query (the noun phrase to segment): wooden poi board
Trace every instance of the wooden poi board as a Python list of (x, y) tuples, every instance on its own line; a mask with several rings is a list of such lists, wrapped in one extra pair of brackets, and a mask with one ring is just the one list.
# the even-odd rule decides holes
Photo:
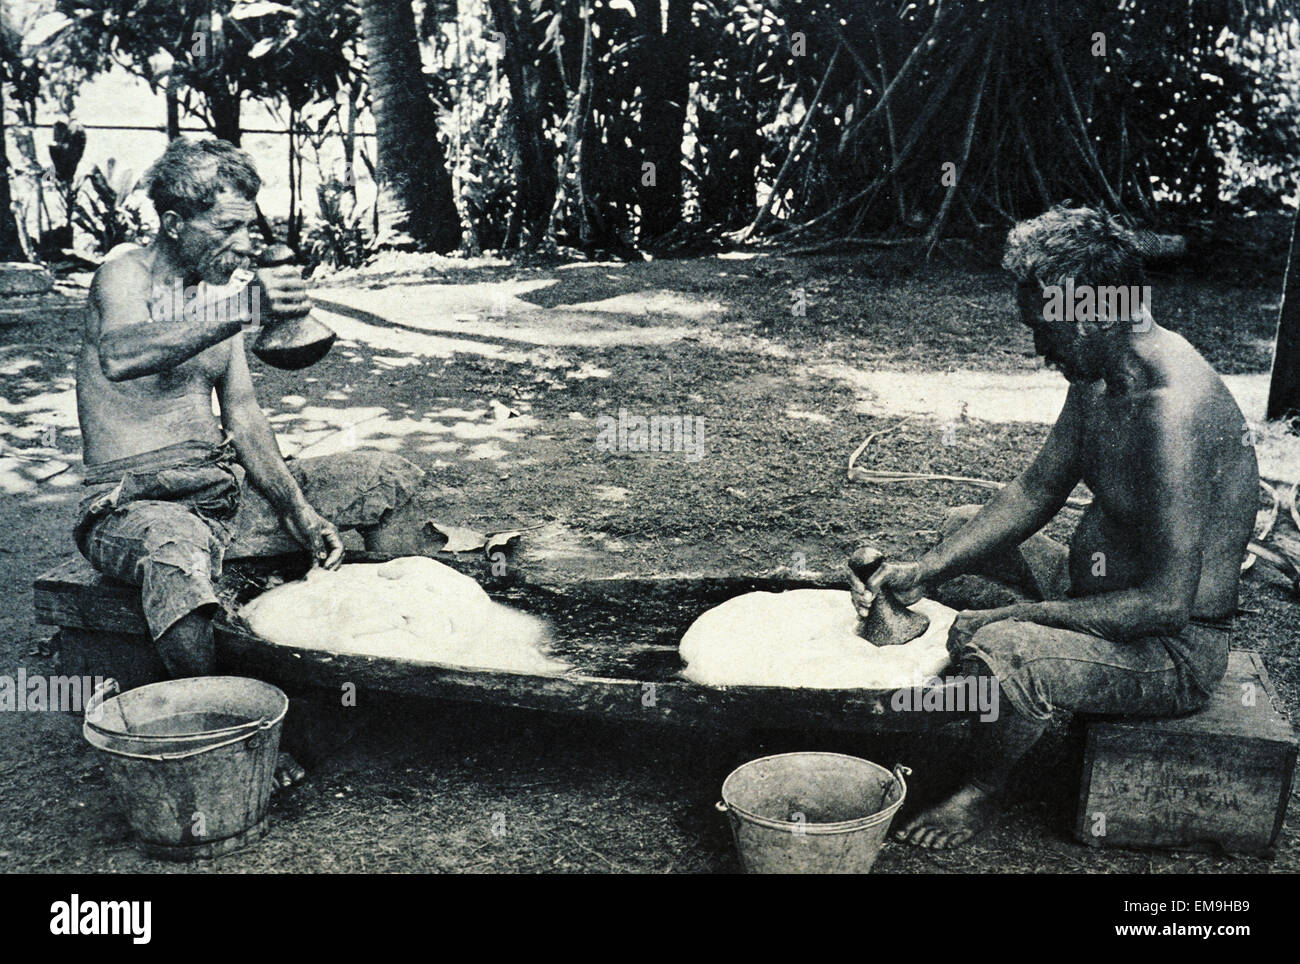
[[(567, 584), (507, 583), (489, 578), (482, 558), (445, 556), (439, 559), (479, 579), (496, 600), (550, 619), (556, 631), (552, 653), (574, 668), (555, 676), (476, 670), (427, 663), (281, 646), (257, 636), (235, 613), (244, 602), (264, 590), (271, 574), (294, 579), (304, 571), (301, 560), (258, 560), (231, 566), (216, 587), (224, 608), (214, 621), (219, 670), (292, 686), (340, 687), (349, 682), (360, 690), (503, 705), (640, 722), (695, 725), (726, 729), (791, 727), (868, 732), (925, 730), (954, 720), (955, 714), (893, 709), (894, 690), (842, 690), (704, 686), (681, 678), (677, 644), (695, 617), (728, 598), (750, 591), (843, 587), (835, 577), (791, 578), (718, 574), (584, 580)], [(129, 686), (149, 682), (161, 671), (147, 634), (136, 588), (99, 575), (78, 557), (40, 577), (34, 586), (38, 620), (62, 627), (65, 647), (91, 648), (67, 661), (69, 672), (119, 674), (133, 652), (140, 658), (142, 677), (131, 679)], [(383, 559), (352, 552), (348, 562), (377, 562)]]
[[(272, 680), (337, 688), (350, 682), (359, 689), (421, 697), (470, 701), (639, 722), (711, 726), (717, 728), (785, 727), (867, 731), (905, 731), (925, 729), (954, 720), (954, 714), (893, 709), (893, 690), (842, 690), (704, 686), (682, 678), (678, 644), (689, 625), (704, 611), (733, 596), (756, 590), (775, 591), (796, 588), (843, 588), (830, 580), (795, 580), (761, 576), (701, 575), (586, 580), (566, 585), (481, 581), (496, 600), (549, 619), (556, 633), (550, 653), (573, 668), (557, 676), (502, 672), (280, 646), (259, 637), (234, 612), (262, 589), (255, 575), (232, 593), (225, 613), (215, 623), (218, 651), (225, 665)], [(460, 560), (457, 568), (482, 578), (477, 561)], [(348, 561), (379, 561), (355, 555)]]

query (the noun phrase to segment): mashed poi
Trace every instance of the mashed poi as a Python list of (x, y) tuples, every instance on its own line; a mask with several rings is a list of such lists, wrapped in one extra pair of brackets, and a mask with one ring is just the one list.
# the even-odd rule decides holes
[(680, 654), (687, 666), (682, 675), (696, 682), (714, 686), (745, 685), (802, 688), (842, 688), (895, 689), (914, 685), (941, 672), (948, 663), (947, 636), (957, 611), (926, 598), (908, 608), (931, 619), (926, 634), (904, 645), (877, 647), (857, 635), (858, 616), (849, 591), (798, 589), (780, 593), (754, 592), (735, 597), (702, 614), (687, 631), (680, 644)]
[(315, 567), (305, 578), (273, 588), (247, 603), (240, 613), (257, 635), (281, 645), (466, 667), (524, 673), (557, 673), (568, 667), (542, 652), (550, 633), (546, 621), (494, 602), (475, 580), (427, 557), (404, 557), (380, 564), (347, 564), (332, 572)]

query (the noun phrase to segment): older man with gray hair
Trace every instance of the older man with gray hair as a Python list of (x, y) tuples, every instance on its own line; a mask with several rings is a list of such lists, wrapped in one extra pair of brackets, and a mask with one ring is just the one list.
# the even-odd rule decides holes
[[(1002, 711), (995, 721), (976, 721), (968, 779), (951, 797), (914, 818), (897, 836), (919, 846), (945, 849), (965, 842), (989, 820), (1013, 766), (1042, 735), (1054, 710), (1173, 717), (1202, 707), (1227, 668), (1229, 630), (1237, 605), (1240, 568), (1255, 519), (1259, 476), (1244, 417), (1219, 375), (1183, 337), (1156, 324), (1143, 297), (1123, 317), (1095, 306), (1120, 304), (1109, 289), (1144, 285), (1141, 256), (1131, 232), (1113, 217), (1088, 209), (1059, 207), (1012, 229), (1003, 265), (1016, 276), (1019, 318), (1031, 331), (1036, 352), (1070, 381), (1063, 410), (1031, 465), (987, 503), (950, 512), (941, 543), (916, 561), (885, 563), (865, 583), (852, 579), (860, 608), (885, 586), (906, 603), (959, 573), (998, 581), (1006, 605), (960, 611), (950, 632), (949, 651), (963, 672), (997, 681)], [(1094, 494), (1067, 547), (1037, 533), (1055, 515), (1081, 480)], [(1060, 312), (1061, 289), (1090, 294), (1092, 310)]]
[(344, 552), (338, 527), (360, 530), (368, 548), (391, 552), (425, 549), (411, 499), (424, 473), (400, 456), (362, 452), (286, 463), (254, 392), (241, 333), (259, 310), (282, 316), (301, 315), (309, 306), (305, 284), (291, 265), (256, 272), (257, 299), (231, 280), (255, 253), (252, 231), (260, 180), (249, 155), (223, 140), (172, 140), (148, 174), (149, 192), (160, 222), (156, 238), (146, 247), (122, 246), (94, 274), (77, 373), (77, 400), (88, 489), (75, 532), (76, 545), (97, 570), (140, 586), (145, 617), (163, 663), (172, 676), (204, 675), (213, 671), (214, 651), (210, 617), (219, 604), (212, 586), (228, 556), (261, 554), (300, 546), (311, 553), (313, 565), (337, 568)]

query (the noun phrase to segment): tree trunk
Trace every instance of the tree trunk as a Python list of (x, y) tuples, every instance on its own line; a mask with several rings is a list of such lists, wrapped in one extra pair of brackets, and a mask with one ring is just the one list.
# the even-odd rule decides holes
[(1279, 419), (1300, 415), (1300, 216), (1297, 217), (1293, 231), (1288, 262), (1283, 285), (1283, 298), (1279, 316), (1266, 415), (1267, 419)]
[(636, 74), (642, 87), (638, 144), (644, 162), (654, 166), (638, 172), (636, 197), (641, 210), (640, 237), (642, 241), (661, 236), (672, 230), (681, 220), (683, 173), (683, 136), (690, 81), (690, 4), (668, 3), (666, 11), (667, 23), (662, 22), (660, 0), (635, 0), (636, 24), (643, 30), (639, 60), (643, 66)]
[(205, 92), (209, 110), (211, 115), (211, 129), (215, 136), (238, 147), (241, 142), (240, 116), (241, 112), (240, 93), (231, 94), (219, 80), (218, 86)]
[(298, 195), (297, 191), (299, 178), (294, 168), (301, 168), (301, 159), (297, 156), (296, 135), (298, 112), (291, 107), (289, 114), (289, 128), (287, 137), (288, 147), (288, 178), (289, 194), (288, 245), (296, 254), (300, 248), (300, 235), (298, 221)]
[(546, 148), (543, 121), (536, 94), (540, 82), (532, 61), (535, 46), (525, 39), (532, 36), (527, 24), (520, 23), (509, 0), (489, 0), (492, 16), (504, 38), (504, 66), (511, 92), (511, 112), (517, 143), (516, 172), (517, 205), (521, 212), (528, 244), (536, 244), (544, 238), (548, 216), (556, 194), (556, 176), (554, 160)]
[(361, 0), (363, 37), (377, 137), (378, 212), (385, 244), (442, 252), (454, 250), (461, 242), (460, 218), (454, 202), (451, 178), (438, 137), (437, 118), (423, 76), (411, 0)]
[(346, 91), (347, 109), (346, 128), (344, 138), (345, 177), (354, 205), (357, 200), (356, 149), (356, 126), (358, 110), (358, 97), (355, 85), (349, 85)]
[(3, 83), (0, 83), (0, 261), (9, 262), (25, 262), (29, 259), (23, 249), (12, 208), (10, 181), (10, 171), (7, 154), (6, 132), (4, 122), (4, 96)]
[(167, 137), (169, 142), (180, 136), (180, 108), (178, 90), (180, 86), (177, 74), (173, 73), (168, 79), (165, 95)]
[[(557, 181), (557, 194), (548, 223), (547, 237), (555, 237), (558, 225), (564, 219), (567, 207), (573, 207), (579, 241), (586, 245), (591, 235), (588, 203), (584, 188), (583, 142), (590, 103), (591, 82), (592, 9), (584, 4), (582, 11), (583, 36), (577, 86), (568, 95), (569, 107), (565, 122), (565, 140)], [(573, 186), (571, 196), (569, 185), (571, 177)]]

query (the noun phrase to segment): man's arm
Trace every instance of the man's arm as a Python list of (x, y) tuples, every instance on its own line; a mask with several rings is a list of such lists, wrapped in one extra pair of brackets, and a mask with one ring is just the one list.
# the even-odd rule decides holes
[(152, 283), (148, 267), (133, 257), (121, 257), (104, 264), (97, 272), (91, 293), (99, 320), (98, 351), (101, 369), (108, 380), (116, 382), (159, 373), (173, 368), (206, 349), (227, 339), (239, 332), (245, 319), (232, 312), (202, 311), (163, 320), (152, 319), (149, 302)]
[(1087, 389), (1071, 385), (1061, 413), (1034, 461), (1018, 478), (1004, 487), (963, 527), (920, 559), (921, 581), (935, 583), (961, 573), (982, 558), (1018, 545), (1048, 522), (1060, 509), (1081, 477), (1080, 446), (1082, 419), (1082, 393)]
[(342, 561), (342, 542), (335, 527), (321, 517), (307, 501), (287, 467), (270, 424), (256, 399), (244, 351), (242, 334), (237, 334), (233, 341), (226, 371), (218, 383), (217, 390), (223, 425), (232, 438), (239, 462), (243, 465), (251, 482), (263, 493), (298, 541), (312, 552), (314, 562), (333, 569)]
[(1136, 587), (1089, 596), (1010, 607), (1013, 618), (1120, 640), (1155, 634), (1172, 635), (1182, 630), (1190, 619), (1200, 581), (1207, 499), (1211, 497), (1201, 471), (1203, 465), (1194, 414), (1181, 409), (1165, 390), (1157, 394), (1138, 429), (1148, 441), (1135, 481), (1143, 504), (1137, 544), (1145, 575)]

